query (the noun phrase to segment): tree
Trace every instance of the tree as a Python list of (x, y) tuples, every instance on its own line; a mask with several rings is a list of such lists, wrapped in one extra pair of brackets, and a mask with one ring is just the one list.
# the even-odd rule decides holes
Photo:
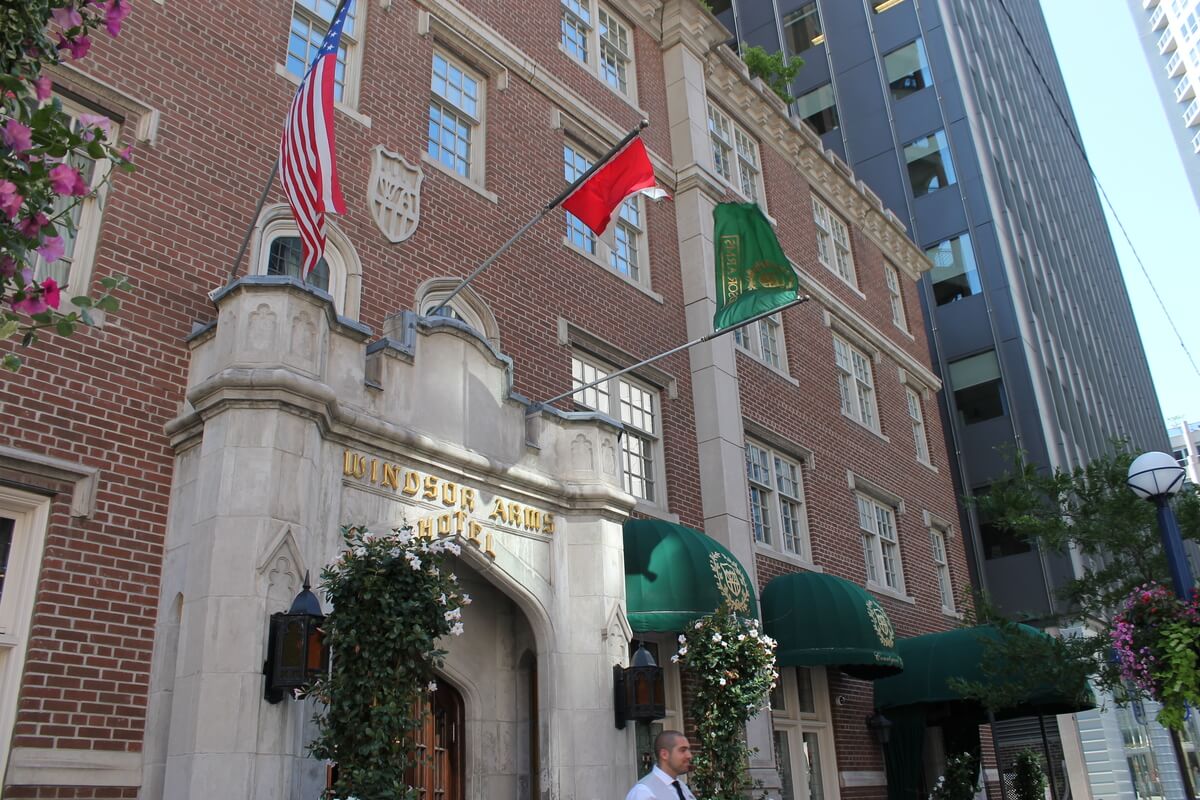
[[(39, 331), (50, 329), (61, 335), (71, 335), (79, 324), (92, 325), (92, 309), (115, 311), (119, 304), (110, 292), (127, 287), (123, 277), (115, 276), (100, 281), (105, 293), (94, 299), (85, 294), (88, 287), (72, 287), (74, 311), (59, 312), (66, 286), (46, 275), (37, 276), (36, 263), (52, 264), (64, 255), (64, 232), (73, 233), (72, 209), (100, 189), (89, 185), (79, 168), (84, 160), (107, 161), (122, 169), (132, 170), (130, 147), (120, 151), (110, 139), (111, 122), (103, 116), (86, 114), (73, 121), (52, 94), (52, 82), (44, 70), (68, 57), (74, 61), (85, 57), (91, 45), (90, 32), (102, 25), (115, 37), (131, 10), (130, 0), (23, 0), (0, 4), (0, 144), (0, 342), (18, 337), (24, 346), (36, 340)], [(15, 372), (22, 360), (11, 352), (0, 357), (0, 366)]]
[(791, 82), (804, 64), (803, 58), (795, 57), (789, 60), (785, 58), (782, 52), (768, 53), (761, 46), (752, 46), (745, 49), (743, 58), (752, 77), (761, 78), (772, 91), (785, 103), (791, 103), (794, 99), (790, 93)]

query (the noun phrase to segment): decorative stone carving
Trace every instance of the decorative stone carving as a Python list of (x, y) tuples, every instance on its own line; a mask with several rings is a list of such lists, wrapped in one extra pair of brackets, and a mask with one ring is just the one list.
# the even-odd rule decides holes
[(410, 164), (401, 154), (390, 151), (378, 144), (372, 151), (372, 167), (368, 188), (368, 202), (372, 217), (385, 237), (392, 243), (403, 242), (414, 234), (419, 223), (420, 213), (420, 190), (424, 175), (420, 165)]
[(633, 635), (632, 629), (622, 608), (619, 604), (612, 604), (605, 627), (602, 631), (602, 638), (605, 643), (610, 661), (614, 664), (627, 665), (628, 647)]
[(615, 448), (610, 440), (606, 439), (602, 442), (601, 449), (602, 467), (605, 474), (611, 476), (616, 476), (616, 463)]
[(309, 313), (301, 311), (293, 317), (292, 324), (291, 353), (307, 362), (313, 358), (316, 349), (317, 327), (312, 317)]
[(246, 344), (250, 350), (258, 352), (264, 351), (275, 345), (276, 315), (268, 304), (262, 303), (250, 315), (247, 333), (248, 340)]
[(258, 564), (260, 584), (272, 610), (286, 610), (295, 596), (301, 590), (303, 571), (303, 563), (295, 537), (290, 527), (283, 527), (263, 551), (263, 555)]
[(591, 471), (593, 468), (593, 454), (592, 445), (585, 435), (579, 434), (574, 439), (571, 444), (571, 453), (572, 469), (576, 471)]

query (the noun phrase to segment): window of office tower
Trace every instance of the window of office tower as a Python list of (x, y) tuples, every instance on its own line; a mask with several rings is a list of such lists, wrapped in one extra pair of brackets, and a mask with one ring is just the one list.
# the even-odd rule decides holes
[(873, 0), (872, 4), (873, 12), (879, 14), (902, 4), (906, 0)]
[(960, 420), (966, 426), (1002, 416), (1006, 413), (1004, 392), (998, 360), (994, 349), (951, 362), (948, 366), (951, 387)]
[(918, 39), (884, 55), (884, 67), (893, 100), (899, 100), (932, 85), (932, 79), (922, 39)]
[(800, 118), (811, 125), (818, 134), (823, 134), (839, 126), (838, 113), (832, 84), (826, 83), (800, 96), (796, 100), (797, 113)]
[(824, 43), (825, 39), (816, 2), (807, 2), (783, 18), (784, 36), (789, 55), (796, 55), (810, 48)]
[(913, 197), (919, 197), (950, 185), (956, 182), (947, 136), (943, 129), (907, 143), (904, 150)]
[(981, 293), (981, 285), (969, 235), (964, 233), (957, 236), (949, 238), (926, 250), (926, 254), (934, 264), (930, 276), (936, 302), (939, 306)]

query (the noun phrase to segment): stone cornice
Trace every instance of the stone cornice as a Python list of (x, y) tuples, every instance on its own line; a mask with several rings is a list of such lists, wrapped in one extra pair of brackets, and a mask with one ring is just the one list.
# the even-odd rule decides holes
[(679, 44), (683, 44), (702, 58), (714, 48), (731, 38), (732, 34), (718, 21), (716, 17), (696, 0), (667, 0), (654, 4), (662, 9), (662, 31), (661, 42), (664, 50)]
[[(788, 115), (786, 105), (759, 79), (752, 79), (744, 63), (728, 47), (718, 47), (705, 55), (708, 88), (711, 95), (764, 143), (769, 146), (791, 163), (827, 202), (854, 227), (882, 249), (887, 259), (914, 281), (932, 266), (924, 253), (909, 238), (903, 224), (862, 181), (857, 181), (849, 167), (833, 153), (824, 149), (817, 135), (801, 122)], [(671, 0), (675, 2), (695, 4), (694, 0)]]

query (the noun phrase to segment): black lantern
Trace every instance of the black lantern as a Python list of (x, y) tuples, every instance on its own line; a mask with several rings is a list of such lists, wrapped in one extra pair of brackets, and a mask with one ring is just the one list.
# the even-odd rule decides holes
[(321, 627), (325, 619), (318, 599), (310, 590), (309, 576), (306, 571), (302, 590), (295, 598), (288, 612), (272, 614), (270, 619), (267, 660), (264, 665), (266, 684), (264, 696), (268, 702), (278, 703), (291, 691), (305, 687), (328, 670), (329, 654)]
[(866, 718), (866, 724), (876, 742), (882, 746), (887, 745), (890, 740), (890, 734), (893, 723), (880, 712), (877, 711)]
[(628, 668), (614, 666), (615, 723), (618, 729), (623, 729), (627, 721), (648, 722), (664, 718), (666, 714), (665, 699), (664, 670), (657, 665), (651, 653), (640, 642)]

